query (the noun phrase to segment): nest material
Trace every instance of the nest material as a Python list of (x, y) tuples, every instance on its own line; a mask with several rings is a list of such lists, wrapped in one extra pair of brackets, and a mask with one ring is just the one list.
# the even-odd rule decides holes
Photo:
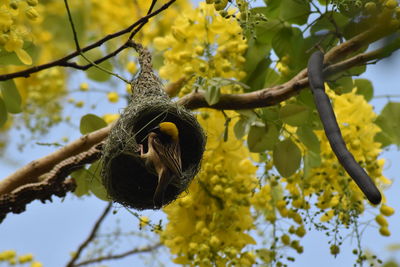
[(147, 145), (147, 136), (150, 130), (157, 126), (160, 122), (167, 121), (175, 123), (179, 130), (183, 176), (178, 186), (169, 185), (164, 195), (163, 205), (167, 204), (176, 199), (179, 194), (186, 190), (192, 180), (199, 170), (202, 157), (205, 147), (206, 138), (202, 129), (194, 116), (183, 107), (172, 102), (166, 94), (159, 79), (152, 71), (150, 53), (140, 45), (134, 44), (135, 49), (139, 52), (139, 61), (141, 65), (141, 71), (138, 77), (132, 83), (132, 94), (129, 104), (111, 130), (105, 145), (102, 160), (102, 171), (103, 183), (111, 199), (125, 206), (141, 210), (154, 208), (153, 197), (158, 181), (158, 176), (152, 171), (145, 168), (144, 160), (140, 157), (139, 144)]

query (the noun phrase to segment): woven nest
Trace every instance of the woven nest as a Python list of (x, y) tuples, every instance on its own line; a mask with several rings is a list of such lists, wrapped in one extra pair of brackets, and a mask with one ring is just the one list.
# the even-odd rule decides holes
[(179, 185), (169, 185), (164, 193), (163, 206), (169, 203), (177, 198), (179, 194), (186, 190), (199, 170), (202, 157), (205, 147), (206, 138), (202, 129), (193, 114), (184, 108), (172, 102), (164, 92), (160, 82), (153, 74), (146, 74), (142, 64), (142, 72), (133, 83), (133, 94), (129, 104), (111, 130), (105, 145), (102, 160), (102, 171), (103, 183), (111, 199), (125, 206), (140, 210), (147, 209), (154, 209), (153, 197), (158, 181), (157, 175), (153, 172), (146, 169), (144, 162), (140, 155), (138, 144), (143, 144), (145, 151), (147, 147), (147, 134), (161, 122), (166, 121), (173, 122), (178, 127), (179, 131), (183, 176)]

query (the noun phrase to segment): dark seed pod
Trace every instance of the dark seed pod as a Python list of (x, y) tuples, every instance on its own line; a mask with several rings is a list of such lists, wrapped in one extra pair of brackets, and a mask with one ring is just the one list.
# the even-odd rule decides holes
[(154, 208), (153, 197), (158, 181), (158, 176), (153, 172), (146, 169), (143, 159), (140, 157), (139, 144), (147, 145), (147, 136), (150, 130), (157, 126), (160, 122), (167, 121), (172, 122), (179, 128), (179, 140), (181, 151), (182, 167), (183, 175), (178, 186), (174, 185), (169, 185), (164, 194), (163, 206), (176, 199), (181, 192), (185, 191), (199, 170), (202, 157), (205, 147), (206, 137), (200, 125), (191, 112), (171, 101), (165, 92), (159, 79), (154, 73), (152, 69), (150, 52), (138, 44), (131, 44), (139, 52), (139, 59), (141, 70), (138, 77), (132, 81), (132, 94), (128, 105), (111, 130), (105, 145), (102, 160), (102, 171), (103, 183), (111, 199), (125, 206), (140, 210)]

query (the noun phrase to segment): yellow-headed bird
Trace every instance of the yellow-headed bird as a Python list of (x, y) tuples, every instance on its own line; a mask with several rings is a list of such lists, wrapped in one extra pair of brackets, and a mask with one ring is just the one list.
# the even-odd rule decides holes
[(146, 169), (154, 169), (158, 177), (158, 183), (153, 198), (154, 206), (160, 208), (163, 203), (164, 194), (169, 184), (179, 184), (179, 180), (182, 176), (181, 152), (179, 142), (179, 131), (176, 125), (171, 122), (161, 122), (158, 126), (151, 130), (148, 136), (148, 150), (145, 154), (143, 150), (143, 145), (140, 145), (140, 152), (141, 156), (145, 161)]

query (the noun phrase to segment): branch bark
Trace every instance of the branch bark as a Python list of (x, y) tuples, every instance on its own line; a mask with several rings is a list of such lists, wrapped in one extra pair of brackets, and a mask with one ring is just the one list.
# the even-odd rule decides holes
[(39, 177), (44, 174), (52, 170), (55, 165), (66, 159), (88, 150), (90, 148), (94, 145), (102, 141), (107, 135), (112, 126), (110, 125), (99, 130), (83, 136), (49, 155), (31, 162), (4, 179), (0, 181), (0, 196), (11, 192), (18, 187), (25, 184), (39, 182)]

